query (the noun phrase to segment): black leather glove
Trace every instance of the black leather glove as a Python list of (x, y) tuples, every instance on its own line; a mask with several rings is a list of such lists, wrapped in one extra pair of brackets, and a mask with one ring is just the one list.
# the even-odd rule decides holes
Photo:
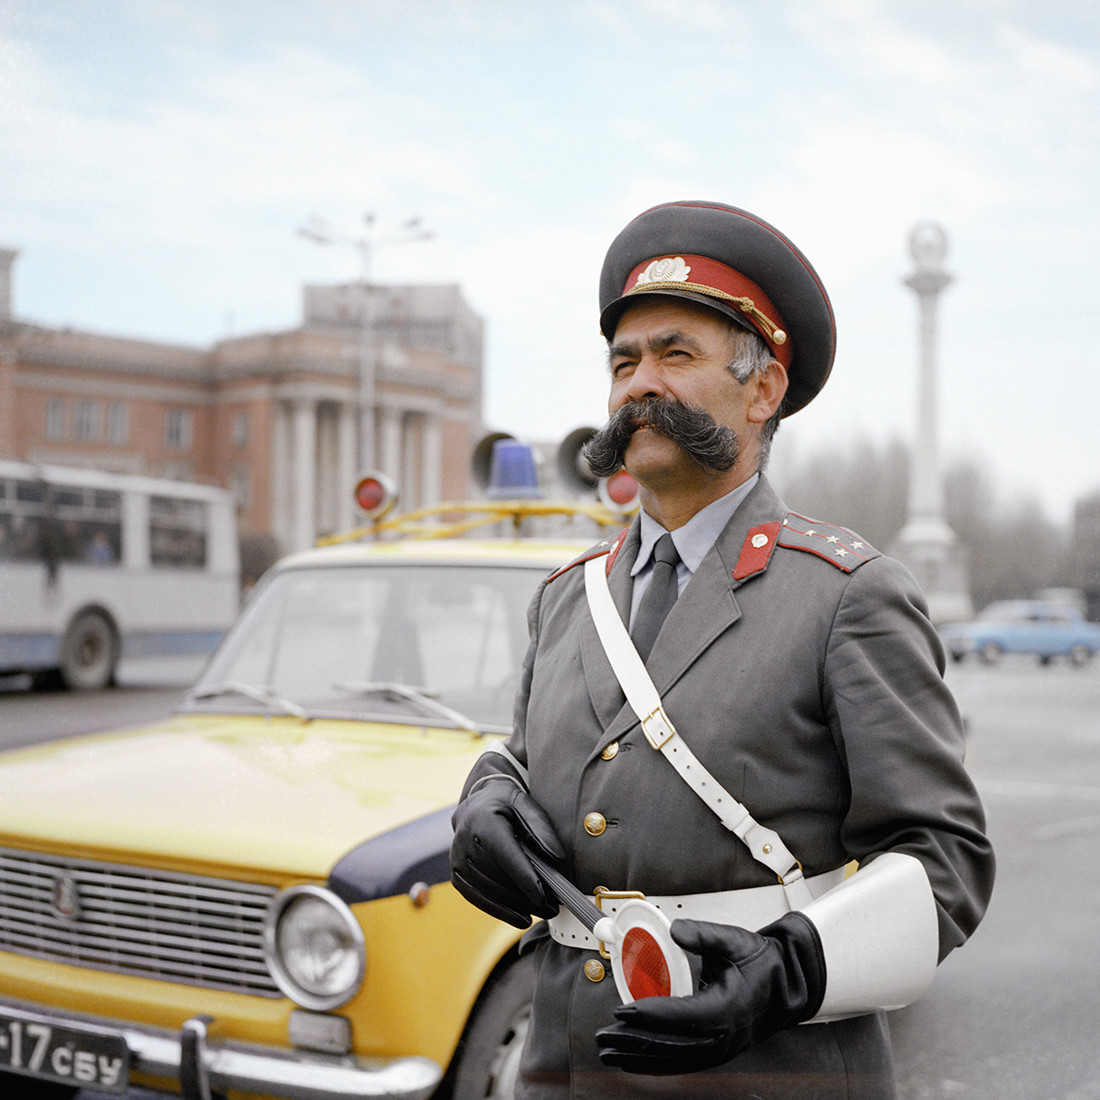
[(458, 891), (473, 904), (493, 916), (523, 929), (531, 924), (531, 916), (550, 917), (558, 913), (558, 903), (551, 889), (544, 884), (525, 853), (520, 840), (549, 863), (561, 866), (566, 855), (546, 811), (515, 781), (507, 775), (492, 775), (478, 781), (458, 805), (451, 819), (455, 833), (451, 850), (452, 881)]
[(595, 1033), (601, 1062), (630, 1072), (649, 1074), (681, 1074), (718, 1066), (775, 1032), (811, 1018), (819, 1010), (825, 991), (825, 964), (820, 939), (811, 921), (795, 911), (755, 933), (736, 926), (680, 919), (672, 923), (671, 936), (684, 949), (702, 956), (700, 991), (688, 997), (648, 997), (619, 1007), (614, 1013), (619, 1022)]

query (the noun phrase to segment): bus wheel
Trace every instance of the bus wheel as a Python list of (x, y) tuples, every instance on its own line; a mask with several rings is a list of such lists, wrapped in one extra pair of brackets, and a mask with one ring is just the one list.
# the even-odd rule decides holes
[(114, 630), (105, 617), (97, 612), (88, 611), (77, 616), (67, 629), (60, 646), (60, 671), (63, 682), (69, 689), (88, 690), (103, 688), (112, 682), (115, 668), (117, 645)]

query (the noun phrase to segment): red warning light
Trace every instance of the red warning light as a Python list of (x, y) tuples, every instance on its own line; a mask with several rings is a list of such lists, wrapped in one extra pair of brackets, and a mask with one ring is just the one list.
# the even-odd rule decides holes
[(601, 484), (601, 496), (609, 506), (624, 510), (628, 510), (636, 504), (639, 490), (638, 482), (624, 469), (620, 469)]
[(356, 503), (364, 511), (371, 512), (385, 501), (385, 490), (378, 480), (374, 478), (365, 478), (359, 482), (356, 488)]
[(370, 518), (376, 518), (384, 514), (396, 501), (396, 490), (391, 480), (381, 473), (370, 473), (361, 478), (355, 488), (354, 494), (356, 505)]

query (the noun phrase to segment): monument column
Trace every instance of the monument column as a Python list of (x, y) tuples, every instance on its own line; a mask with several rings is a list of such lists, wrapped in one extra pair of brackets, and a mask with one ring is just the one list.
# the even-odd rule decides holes
[(917, 426), (911, 464), (907, 521), (892, 552), (910, 568), (927, 595), (933, 622), (944, 622), (970, 617), (972, 610), (964, 557), (955, 534), (945, 519), (944, 492), (939, 456), (937, 353), (938, 344), (937, 317), (939, 296), (954, 279), (943, 267), (948, 240), (942, 227), (932, 222), (915, 225), (909, 236), (909, 249), (916, 270), (902, 281), (916, 293), (919, 303)]

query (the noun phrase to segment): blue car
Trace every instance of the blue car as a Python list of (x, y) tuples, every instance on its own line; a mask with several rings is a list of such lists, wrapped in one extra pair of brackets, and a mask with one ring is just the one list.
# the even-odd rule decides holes
[(969, 655), (975, 655), (984, 663), (993, 664), (1005, 653), (1035, 654), (1044, 665), (1059, 656), (1064, 656), (1074, 665), (1086, 665), (1100, 649), (1100, 624), (1086, 621), (1077, 609), (1067, 604), (1033, 600), (1013, 600), (991, 603), (971, 622), (949, 624), (942, 627), (940, 633), (953, 659), (959, 661)]

